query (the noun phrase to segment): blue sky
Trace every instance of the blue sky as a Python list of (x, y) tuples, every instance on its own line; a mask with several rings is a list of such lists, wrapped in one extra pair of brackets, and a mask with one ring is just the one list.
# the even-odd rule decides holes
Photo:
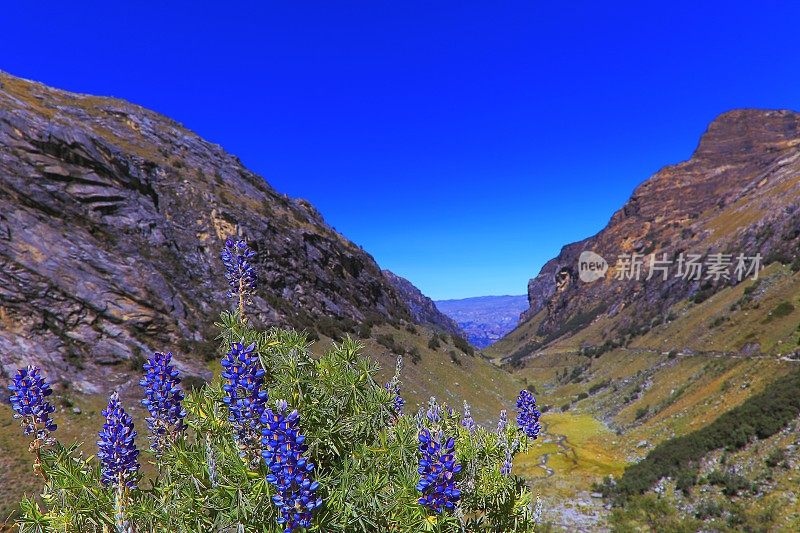
[(386, 2), (161, 2), (60, 2), (4, 2), (0, 38), (0, 70), (70, 90), (122, 97), (168, 115), (235, 154), (282, 192), (311, 200), (333, 226), (374, 255), (381, 265), (407, 277), (435, 299), (525, 292), (527, 281), (563, 244), (597, 233), (641, 181), (663, 166), (688, 158), (710, 119), (737, 106), (800, 109), (800, 57), (797, 39), (797, 2), (470, 2)]

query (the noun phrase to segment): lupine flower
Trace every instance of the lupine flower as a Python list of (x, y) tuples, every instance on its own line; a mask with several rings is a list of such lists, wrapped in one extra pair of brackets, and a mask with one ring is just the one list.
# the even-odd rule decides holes
[(395, 373), (391, 380), (385, 385), (386, 390), (393, 394), (394, 398), (392, 407), (396, 417), (402, 416), (405, 403), (405, 400), (400, 395), (400, 375), (402, 370), (403, 360), (402, 355), (398, 355), (396, 365)]
[(270, 472), (265, 479), (277, 488), (277, 493), (272, 500), (281, 512), (277, 522), (285, 527), (284, 533), (291, 533), (297, 529), (311, 527), (312, 511), (322, 504), (322, 499), (315, 495), (320, 483), (310, 480), (314, 467), (303, 455), (308, 449), (304, 443), (305, 437), (298, 431), (299, 413), (295, 410), (286, 415), (287, 403), (282, 400), (277, 402), (276, 410), (267, 409), (262, 418), (263, 427), (262, 456)]
[(221, 258), (226, 270), (225, 275), (230, 287), (228, 293), (228, 298), (238, 294), (240, 311), (243, 312), (243, 306), (245, 297), (254, 292), (257, 284), (257, 274), (252, 262), (256, 254), (247, 244), (245, 240), (237, 240), (227, 239), (225, 243), (225, 247), (221, 253)]
[(107, 485), (123, 484), (128, 488), (136, 488), (139, 465), (137, 461), (139, 452), (136, 447), (134, 441), (137, 433), (134, 429), (132, 418), (126, 413), (119, 401), (118, 393), (114, 392), (110, 397), (107, 408), (101, 412), (106, 419), (103, 429), (99, 432), (99, 439), (97, 443), (100, 450), (97, 455), (102, 464), (102, 484)]
[(42, 444), (48, 444), (53, 443), (50, 434), (56, 430), (57, 426), (49, 415), (55, 411), (54, 406), (45, 399), (52, 394), (52, 389), (38, 367), (30, 365), (25, 368), (19, 369), (13, 379), (12, 383), (8, 388), (12, 393), (10, 400), (15, 419), (19, 419), (24, 435), (34, 434), (34, 438)]
[(261, 452), (261, 419), (264, 412), (268, 396), (267, 390), (263, 390), (265, 372), (256, 353), (254, 353), (255, 343), (245, 347), (242, 343), (233, 343), (230, 350), (221, 361), (223, 368), (222, 377), (229, 381), (223, 387), (226, 394), (222, 401), (227, 404), (229, 411), (229, 420), (232, 424), (234, 429), (234, 436), (240, 448), (242, 457), (257, 458)]
[(442, 409), (436, 401), (435, 397), (431, 397), (428, 403), (428, 408), (426, 412), (426, 418), (430, 424), (437, 424), (441, 421), (442, 417)]
[(504, 434), (508, 425), (508, 419), (506, 410), (501, 410), (499, 419), (497, 427), (497, 434)]
[(440, 514), (446, 510), (452, 511), (460, 498), (461, 492), (456, 486), (455, 477), (463, 467), (455, 461), (454, 451), (455, 443), (453, 438), (446, 438), (442, 430), (432, 432), (424, 427), (419, 434), (419, 451), (421, 455), (418, 471), (420, 475), (420, 480), (416, 487), (422, 495), (418, 500), (420, 504), (436, 514)]
[(503, 462), (500, 468), (500, 472), (503, 476), (507, 477), (511, 475), (512, 469), (513, 468), (512, 455), (511, 451), (509, 447), (506, 442), (505, 449), (505, 457)]
[(164, 353), (157, 352), (143, 365), (146, 373), (140, 384), (145, 390), (145, 397), (141, 402), (149, 411), (150, 416), (146, 418), (150, 433), (151, 448), (157, 453), (163, 452), (186, 428), (184, 421), (186, 414), (182, 407), (184, 395), (180, 387), (180, 379), (177, 372), (171, 363), (172, 352)]
[(477, 427), (477, 425), (471, 414), (470, 407), (468, 403), (464, 400), (464, 412), (463, 417), (461, 421), (461, 425), (467, 429), (471, 435), (474, 433)]
[(386, 390), (393, 394), (394, 396), (392, 403), (392, 409), (396, 418), (402, 416), (405, 403), (405, 401), (400, 395), (400, 388), (399, 384), (394, 382), (395, 381), (391, 381), (385, 385)]
[(519, 395), (517, 402), (517, 408), (518, 412), (517, 419), (517, 423), (520, 429), (527, 437), (535, 440), (538, 436), (541, 429), (541, 426), (539, 422), (541, 415), (540, 411), (536, 408), (536, 401), (531, 392), (526, 390), (522, 390)]

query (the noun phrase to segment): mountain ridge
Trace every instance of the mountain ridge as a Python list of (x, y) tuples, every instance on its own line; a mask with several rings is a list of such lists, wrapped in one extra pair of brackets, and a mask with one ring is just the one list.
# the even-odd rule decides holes
[(284, 196), (230, 155), (168, 118), (123, 100), (71, 93), (0, 73), (0, 304), (0, 367), (7, 376), (23, 359), (57, 370), (87, 392), (97, 391), (106, 367), (140, 360), (153, 351), (172, 347), (185, 371), (206, 372), (196, 361), (213, 353), (213, 319), (228, 306), (218, 255), (225, 237), (245, 237), (257, 253), (261, 289), (248, 308), (252, 321), (313, 330), (320, 316), (359, 323), (368, 318), (392, 322), (412, 320), (406, 304), (370, 255), (331, 228), (309, 202)]
[[(624, 328), (640, 329), (677, 301), (702, 291), (715, 292), (726, 283), (701, 281), (681, 284), (673, 278), (662, 284), (651, 282), (611, 284), (610, 274), (598, 282), (586, 284), (579, 281), (577, 259), (581, 252), (591, 250), (608, 259), (610, 270), (619, 254), (666, 254), (674, 259), (682, 252), (761, 254), (765, 261), (797, 258), (798, 236), (795, 230), (800, 224), (797, 196), (800, 192), (797, 176), (800, 171), (800, 114), (794, 112), (744, 109), (723, 113), (708, 126), (690, 159), (661, 169), (638, 186), (624, 206), (612, 215), (607, 226), (593, 236), (564, 246), (556, 257), (547, 262), (528, 285), (529, 310), (523, 314), (523, 322), (528, 322), (538, 315), (541, 320), (537, 327), (540, 336), (551, 340), (559, 335), (559, 326), (574, 320), (584, 322), (607, 312), (603, 305), (614, 314), (631, 305), (624, 322)], [(581, 319), (579, 314), (595, 314)]]

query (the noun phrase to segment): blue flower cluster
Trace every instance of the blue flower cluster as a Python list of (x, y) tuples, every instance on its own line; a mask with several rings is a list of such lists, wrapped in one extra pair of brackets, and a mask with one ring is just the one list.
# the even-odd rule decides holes
[(25, 435), (33, 434), (35, 439), (47, 445), (51, 442), (50, 434), (56, 430), (57, 426), (49, 415), (55, 411), (54, 406), (45, 399), (52, 394), (52, 390), (46, 379), (42, 376), (40, 368), (30, 365), (25, 368), (19, 369), (13, 378), (12, 384), (8, 387), (12, 394), (10, 400), (14, 413), (14, 418), (19, 419)]
[(386, 390), (393, 394), (394, 396), (392, 403), (392, 409), (396, 417), (402, 416), (405, 403), (405, 401), (400, 395), (400, 387), (398, 382), (391, 381), (385, 385)]
[(229, 284), (230, 288), (228, 292), (228, 298), (238, 294), (241, 299), (244, 295), (252, 293), (255, 289), (257, 284), (257, 275), (252, 262), (256, 254), (248, 245), (245, 240), (237, 240), (227, 239), (225, 243), (225, 247), (221, 253), (221, 258), (225, 268), (225, 277)]
[(419, 451), (421, 455), (418, 471), (420, 478), (416, 488), (423, 495), (417, 500), (420, 504), (434, 513), (440, 514), (446, 510), (452, 511), (460, 499), (461, 493), (457, 487), (455, 476), (461, 471), (462, 466), (456, 462), (454, 453), (455, 443), (453, 438), (446, 438), (441, 430), (432, 432), (424, 427), (419, 434)]
[(157, 352), (144, 364), (145, 376), (139, 382), (145, 391), (145, 397), (141, 402), (148, 410), (150, 416), (146, 418), (150, 434), (151, 447), (157, 454), (162, 452), (187, 428), (184, 419), (186, 414), (182, 406), (184, 395), (180, 387), (180, 380), (178, 372), (171, 363), (172, 357), (172, 352), (163, 353)]
[(276, 487), (278, 493), (273, 497), (273, 501), (280, 511), (278, 522), (284, 526), (284, 533), (290, 533), (298, 529), (311, 527), (312, 511), (322, 504), (322, 499), (316, 496), (318, 482), (310, 480), (314, 466), (303, 455), (307, 450), (304, 436), (300, 434), (298, 426), (299, 414), (295, 409), (286, 416), (287, 403), (282, 400), (277, 402), (276, 410), (267, 409), (262, 419), (263, 426), (262, 455), (270, 473), (266, 477), (267, 481)]
[(116, 391), (111, 396), (106, 409), (101, 412), (106, 419), (103, 428), (98, 434), (99, 438), (98, 443), (99, 451), (97, 455), (102, 464), (102, 476), (101, 480), (104, 485), (123, 485), (128, 488), (136, 488), (138, 475), (139, 464), (137, 460), (139, 454), (134, 441), (137, 434), (132, 419), (121, 405)]
[(464, 410), (463, 417), (461, 421), (462, 426), (467, 429), (470, 434), (474, 434), (475, 430), (477, 429), (477, 425), (473, 417), (472, 417), (469, 404), (464, 400)]
[(230, 350), (221, 361), (223, 369), (222, 375), (228, 382), (223, 386), (226, 396), (222, 399), (229, 409), (229, 419), (234, 429), (234, 435), (240, 448), (242, 456), (253, 459), (259, 457), (261, 452), (261, 418), (264, 413), (268, 396), (267, 390), (263, 390), (265, 372), (255, 351), (255, 343), (245, 346), (241, 343), (233, 343)]
[(517, 408), (518, 412), (517, 419), (517, 423), (521, 431), (529, 438), (535, 440), (538, 436), (541, 429), (540, 420), (541, 414), (536, 405), (536, 401), (531, 392), (526, 390), (522, 390), (519, 395), (517, 401)]

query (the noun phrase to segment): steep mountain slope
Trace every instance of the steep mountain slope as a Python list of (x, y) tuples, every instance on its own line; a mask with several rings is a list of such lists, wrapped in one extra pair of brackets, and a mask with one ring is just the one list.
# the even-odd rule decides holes
[(430, 298), (426, 296), (415, 286), (408, 280), (395, 274), (388, 270), (384, 270), (383, 273), (398, 293), (407, 306), (414, 321), (419, 324), (424, 324), (451, 334), (463, 336), (464, 332), (459, 327), (457, 323), (445, 314), (441, 312)]
[(157, 348), (178, 346), (183, 354), (204, 351), (210, 322), (227, 303), (217, 255), (226, 236), (245, 236), (257, 252), (262, 288), (252, 305), (254, 318), (263, 323), (311, 327), (315, 318), (327, 315), (359, 321), (369, 314), (392, 320), (409, 318), (407, 308), (370, 256), (330, 228), (308, 202), (288, 199), (241, 165), (237, 159), (166, 118), (123, 101), (68, 93), (2, 74), (0, 78), (0, 294), (0, 361), (7, 372), (22, 360), (35, 361), (78, 379), (79, 386), (91, 390), (90, 367), (139, 358)]
[(446, 315), (453, 319), (466, 334), (470, 343), (479, 348), (485, 348), (500, 339), (517, 326), (521, 313), (528, 308), (527, 296), (488, 296), (451, 300), (441, 300), (435, 302), (437, 308)]
[[(523, 357), (561, 337), (576, 332), (602, 316), (613, 318), (613, 324), (596, 340), (600, 343), (621, 341), (646, 331), (654, 324), (665, 320), (669, 307), (686, 298), (704, 298), (726, 286), (740, 282), (735, 273), (739, 254), (745, 255), (745, 269), (753, 265), (751, 258), (761, 254), (762, 263), (799, 261), (800, 238), (800, 114), (787, 111), (738, 110), (723, 114), (710, 125), (691, 159), (686, 162), (664, 168), (638, 187), (624, 207), (614, 214), (606, 228), (593, 237), (565, 246), (557, 257), (547, 263), (529, 284), (528, 296), (530, 306), (518, 331), (511, 337), (517, 340), (517, 358)], [(680, 255), (698, 254), (700, 263), (708, 264), (719, 253), (726, 255), (729, 262), (728, 277), (709, 278), (707, 266), (698, 279), (685, 279), (678, 276)], [(604, 278), (588, 283), (580, 280), (579, 257), (585, 251), (595, 252), (607, 260), (609, 269)], [(631, 270), (618, 271), (618, 256), (623, 255), (626, 262), (634, 259), (642, 263), (640, 279), (616, 279), (621, 274), (631, 275)], [(651, 256), (670, 267), (665, 281), (659, 269), (648, 279)]]
[[(312, 348), (317, 354), (343, 335), (359, 336), (367, 354), (381, 365), (381, 379), (390, 380), (398, 354), (406, 356), (401, 388), (410, 413), (433, 395), (457, 408), (465, 398), (481, 423), (494, 419), (501, 408), (510, 409), (521, 385), (517, 379), (481, 357), (467, 355), (449, 339), (438, 336), (438, 348), (428, 346), (435, 330), (457, 327), (430, 304), (429, 312), (412, 316), (406, 298), (369, 255), (328, 226), (311, 204), (283, 196), (218, 146), (208, 143), (172, 120), (125, 101), (70, 93), (0, 73), (0, 377), (5, 382), (19, 365), (34, 363), (42, 366), (52, 381), (60, 436), (64, 441), (83, 440), (98, 431), (106, 392), (116, 388), (140, 425), (143, 421), (138, 380), (144, 358), (156, 350), (172, 350), (182, 372), (207, 377), (218, 368), (214, 322), (230, 302), (218, 255), (226, 236), (245, 237), (257, 253), (260, 287), (248, 307), (248, 318), (260, 326), (281, 325), (307, 330), (317, 341)], [(0, 402), (0, 523), (11, 513), (23, 491), (32, 494), (37, 482), (30, 474), (30, 460), (8, 406)], [(410, 301), (425, 301), (418, 290)]]
[[(798, 439), (790, 437), (798, 422), (790, 401), (775, 405), (770, 392), (782, 378), (800, 373), (800, 128), (800, 115), (791, 112), (743, 110), (724, 114), (711, 124), (690, 161), (664, 168), (638, 187), (629, 201), (596, 236), (564, 247), (529, 284), (530, 307), (519, 327), (486, 351), (537, 388), (540, 400), (553, 414), (547, 437), (562, 444), (539, 443), (519, 467), (534, 477), (549, 477), (543, 491), (557, 521), (569, 528), (601, 529), (606, 520), (621, 530), (649, 530), (646, 513), (635, 514), (650, 501), (629, 491), (626, 507), (610, 514), (589, 495), (593, 483), (612, 473), (618, 480), (627, 466), (648, 460), (622, 479), (624, 490), (658, 490), (660, 518), (649, 517), (665, 530), (754, 531), (796, 531), (800, 524), (797, 479), (766, 457), (785, 457), (788, 464), (797, 464)], [(617, 255), (634, 253), (673, 260), (665, 280), (659, 271), (648, 281), (649, 261), (644, 259), (640, 279), (616, 279)], [(578, 263), (583, 251), (592, 251), (608, 260), (608, 273), (594, 281)], [(698, 281), (677, 276), (679, 254), (700, 254), (704, 269)], [(734, 276), (735, 255), (762, 256), (758, 279)], [(728, 278), (707, 277), (708, 258), (718, 252), (734, 256)], [(751, 401), (762, 407), (749, 410), (744, 426), (758, 429), (757, 434), (730, 431), (730, 423)], [(559, 502), (577, 493), (584, 496), (585, 511), (579, 513)], [(612, 481), (603, 489), (615, 493)], [(695, 454), (691, 461), (677, 458)]]

